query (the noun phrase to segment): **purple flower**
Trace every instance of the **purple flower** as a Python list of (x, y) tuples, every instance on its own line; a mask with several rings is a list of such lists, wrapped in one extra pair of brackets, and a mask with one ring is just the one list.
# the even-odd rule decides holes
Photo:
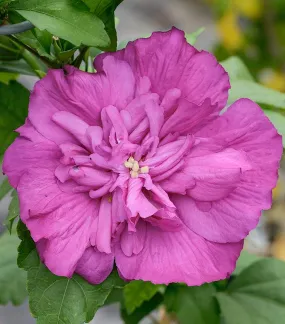
[(140, 39), (127, 45), (125, 50), (99, 55), (94, 62), (97, 73), (89, 74), (68, 66), (65, 70), (50, 70), (45, 78), (37, 83), (30, 99), (29, 114), (26, 124), (17, 130), (20, 135), (6, 152), (3, 169), (13, 187), (17, 189), (20, 200), (21, 219), (29, 229), (44, 263), (56, 275), (71, 277), (75, 271), (94, 284), (102, 282), (110, 273), (115, 262), (121, 276), (127, 280), (140, 279), (157, 283), (184, 282), (191, 286), (226, 278), (233, 271), (245, 237), (257, 224), (262, 210), (270, 208), (282, 151), (281, 137), (257, 104), (247, 99), (239, 99), (221, 116), (220, 111), (226, 106), (230, 86), (227, 74), (211, 54), (197, 50), (186, 42), (183, 32), (174, 28), (168, 32), (157, 32), (147, 39)]

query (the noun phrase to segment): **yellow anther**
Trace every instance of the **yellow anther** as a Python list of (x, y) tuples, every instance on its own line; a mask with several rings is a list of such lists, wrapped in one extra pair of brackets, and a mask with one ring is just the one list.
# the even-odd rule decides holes
[(133, 168), (133, 163), (132, 163), (128, 161), (127, 160), (124, 164), (125, 167), (131, 169)]
[(138, 172), (140, 168), (139, 165), (140, 164), (136, 161), (134, 161), (132, 169), (133, 171)]
[(143, 174), (148, 174), (149, 172), (149, 167), (147, 166), (142, 167), (140, 168), (140, 172)]
[(136, 160), (132, 157), (130, 157), (128, 161), (129, 162), (133, 164), (135, 161)]
[(140, 162), (136, 161), (133, 157), (131, 157), (126, 161), (124, 162), (124, 166), (129, 169), (130, 169), (130, 172), (131, 178), (138, 178), (140, 173), (143, 174), (148, 174), (149, 172), (149, 168), (148, 166), (144, 166), (140, 168), (139, 163)]
[(130, 171), (131, 178), (133, 178), (134, 179), (139, 177), (139, 173), (135, 171)]

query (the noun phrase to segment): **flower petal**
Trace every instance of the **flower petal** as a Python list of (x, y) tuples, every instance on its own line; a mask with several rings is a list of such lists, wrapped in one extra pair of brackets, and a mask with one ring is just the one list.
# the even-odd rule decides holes
[(89, 282), (94, 285), (99, 284), (105, 280), (109, 276), (112, 271), (114, 263), (114, 254), (109, 254), (101, 253), (94, 248), (90, 247), (86, 249), (83, 255), (79, 261), (76, 268), (75, 272), (79, 274)]
[(63, 129), (52, 120), (52, 116), (59, 111), (65, 111), (74, 114), (87, 123), (92, 126), (99, 126), (101, 109), (109, 105), (113, 105), (122, 110), (134, 97), (135, 86), (135, 82), (133, 74), (129, 66), (126, 62), (119, 61), (111, 57), (104, 59), (104, 72), (93, 74), (83, 72), (73, 67), (65, 67), (65, 70), (49, 70), (48, 75), (37, 83), (30, 98), (29, 117), (35, 128), (43, 135), (47, 138), (59, 144), (67, 142), (76, 143), (76, 139), (68, 132)]
[(148, 93), (136, 97), (127, 105), (124, 111), (128, 113), (130, 119), (127, 123), (127, 128), (130, 134), (137, 127), (146, 116), (146, 107), (150, 105), (155, 106), (153, 105), (158, 105), (159, 101), (159, 97), (157, 94), (153, 93)]
[(23, 175), (18, 186), (18, 191), (20, 203), (21, 218), (27, 226), (31, 233), (32, 239), (36, 242), (46, 239), (45, 247), (42, 253), (43, 261), (50, 270), (57, 275), (62, 276), (71, 276), (76, 268), (76, 264), (83, 254), (89, 243), (91, 225), (98, 214), (98, 204), (93, 200), (89, 199), (88, 195), (82, 194), (70, 194), (64, 193), (59, 189), (54, 174), (46, 169), (34, 169)]
[(112, 199), (112, 223), (113, 221), (112, 228), (112, 232), (115, 232), (116, 228), (119, 223), (123, 223), (128, 220), (127, 214), (127, 210), (123, 197), (123, 193), (122, 189), (118, 188), (116, 188), (113, 194)]
[(62, 154), (59, 148), (52, 142), (47, 140), (38, 133), (33, 127), (24, 125), (19, 130), (25, 137), (18, 137), (5, 152), (3, 163), (3, 172), (8, 176), (10, 184), (16, 189), (22, 175), (28, 170), (35, 168), (45, 168), (54, 171), (59, 164), (59, 160)]
[(272, 169), (276, 175), (276, 173), (283, 150), (281, 136), (277, 133), (276, 129), (266, 116), (260, 107), (255, 103), (248, 99), (240, 99), (230, 106), (226, 112), (206, 127), (205, 127), (195, 135), (197, 136), (207, 138), (211, 138), (213, 142), (219, 143), (220, 146), (231, 148), (238, 150), (243, 150), (254, 164), (260, 169), (266, 172)]
[(96, 239), (96, 243), (97, 249), (101, 252), (107, 253), (110, 254), (111, 252), (111, 247), (112, 225), (112, 205), (110, 201), (108, 196), (104, 196), (101, 200), (98, 218), (98, 226)]
[(175, 88), (182, 90), (181, 98), (185, 98), (194, 103), (200, 105), (206, 98), (210, 98), (213, 105), (218, 104), (218, 109), (222, 109), (226, 104), (228, 96), (228, 90), (230, 87), (228, 75), (212, 54), (202, 51), (200, 52), (186, 42), (184, 32), (172, 27), (171, 31), (153, 33), (151, 37), (143, 39), (139, 39), (133, 42), (129, 42), (125, 49), (111, 54), (109, 53), (98, 55), (95, 60), (94, 64), (97, 71), (102, 71), (104, 58), (111, 55), (130, 64), (138, 81), (140, 77), (146, 76), (151, 80), (151, 91), (157, 93), (163, 98), (168, 90)]
[(126, 204), (131, 213), (132, 217), (136, 217), (139, 214), (141, 218), (146, 218), (151, 216), (155, 214), (158, 210), (146, 197), (142, 191), (143, 185), (143, 181), (139, 178), (137, 179), (131, 179), (129, 180), (127, 197)]
[(185, 99), (181, 99), (178, 104), (177, 108), (166, 121), (163, 126), (160, 133), (160, 137), (162, 138), (166, 136), (170, 133), (175, 132), (179, 133), (180, 135), (195, 134), (198, 130), (202, 128), (219, 115), (216, 106), (211, 105), (210, 99), (206, 100), (202, 103), (199, 106)]
[(137, 255), (141, 252), (144, 246), (146, 233), (146, 224), (145, 222), (140, 220), (136, 226), (136, 232), (131, 231), (128, 231), (128, 227), (126, 225), (124, 231), (122, 232), (120, 240), (121, 248), (123, 252), (126, 256), (132, 256), (133, 254)]
[[(247, 99), (241, 99), (231, 106), (226, 113), (219, 118), (211, 125), (200, 132), (199, 136), (209, 136), (214, 141), (225, 147), (229, 147), (226, 151), (234, 150), (245, 155), (251, 165), (250, 169), (241, 173), (239, 182), (235, 184), (236, 188), (222, 199), (213, 202), (206, 208), (188, 197), (175, 196), (171, 197), (177, 208), (184, 223), (196, 233), (211, 241), (223, 243), (228, 242), (236, 242), (246, 237), (249, 233), (258, 223), (262, 210), (269, 209), (272, 203), (272, 189), (276, 186), (279, 164), (283, 150), (282, 141), (275, 128), (261, 110), (258, 105)], [(222, 193), (229, 186), (218, 189), (217, 185), (220, 180), (216, 179), (216, 184), (211, 189), (220, 190), (220, 194), (212, 198), (222, 198)], [(203, 186), (195, 194), (195, 187), (192, 192), (194, 198), (202, 199)], [(226, 170), (232, 163), (228, 160), (221, 160), (222, 167)], [(211, 201), (208, 185), (208, 194), (205, 193), (204, 201)], [(197, 165), (202, 162), (198, 157)], [(210, 162), (214, 158), (209, 158)]]
[(138, 255), (126, 256), (118, 243), (116, 246), (115, 255), (116, 264), (122, 276), (128, 280), (139, 280), (150, 281), (156, 284), (168, 284), (174, 282), (183, 282), (191, 286), (196, 285), (200, 285), (206, 282), (210, 282), (227, 278), (235, 270), (236, 261), (243, 246), (243, 242), (228, 244), (222, 244), (212, 243), (204, 239), (185, 227), (181, 230), (177, 232), (166, 232), (147, 224), (146, 236), (143, 250)]
[(164, 209), (160, 209), (156, 214), (146, 219), (146, 221), (150, 223), (152, 226), (156, 226), (160, 228), (162, 230), (170, 232), (175, 231), (180, 231), (183, 226), (184, 226), (181, 220), (177, 215), (176, 211), (172, 211), (165, 208)]
[(158, 136), (164, 121), (164, 108), (156, 103), (156, 102), (152, 100), (153, 101), (149, 101), (149, 104), (145, 106), (145, 110), (148, 118), (149, 119), (150, 131), (150, 136), (153, 137)]
[(191, 152), (188, 156), (184, 173), (190, 174), (193, 178), (195, 182), (195, 187), (187, 189), (187, 194), (193, 198), (200, 201), (212, 201), (221, 199), (228, 196), (238, 185), (243, 173), (252, 169), (251, 163), (244, 152), (240, 152), (233, 149), (226, 149), (224, 151), (203, 156), (191, 157)]
[(90, 143), (87, 137), (87, 130), (89, 127), (89, 125), (77, 116), (72, 113), (65, 111), (59, 111), (61, 112), (57, 112), (52, 116), (52, 120), (59, 126), (75, 137), (77, 140), (87, 148), (91, 147), (90, 146)]

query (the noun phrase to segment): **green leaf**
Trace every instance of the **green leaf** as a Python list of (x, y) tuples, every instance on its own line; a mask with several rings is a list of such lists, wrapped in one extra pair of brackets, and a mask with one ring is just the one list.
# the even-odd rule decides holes
[(18, 268), (16, 263), (17, 257), (17, 247), (19, 243), (19, 238), (15, 235), (10, 235), (6, 233), (0, 236), (0, 304), (4, 305), (11, 301), (15, 305), (19, 305), (23, 303), (27, 295), (26, 284), (26, 272)]
[(19, 75), (17, 73), (5, 72), (0, 72), (0, 82), (4, 83), (4, 84), (8, 85), (11, 80), (17, 80), (17, 79)]
[(200, 324), (219, 324), (220, 322), (218, 305), (217, 304), (215, 298), (216, 291), (214, 286), (210, 284), (206, 284), (202, 286), (198, 287), (190, 287), (172, 284), (168, 286), (166, 290), (165, 297), (165, 303), (167, 310), (171, 313), (175, 313), (178, 319), (180, 324), (187, 324), (191, 323)]
[(0, 0), (0, 8), (1, 8), (7, 5), (13, 1), (16, 1), (14, 0)]
[(76, 274), (71, 278), (59, 277), (50, 272), (40, 261), (33, 241), (25, 225), (20, 221), (17, 228), (18, 234), (22, 241), (18, 250), (18, 266), (28, 271), (28, 289), (30, 308), (32, 315), (37, 319), (37, 323), (62, 324), (80, 324), (91, 321), (99, 307), (103, 306), (108, 296), (114, 288), (121, 288), (125, 284), (115, 271), (102, 283), (98, 285), (92, 285)]
[(103, 306), (105, 301), (112, 290), (116, 285), (120, 284), (120, 279), (115, 271), (101, 284), (97, 285), (92, 285), (76, 274), (71, 279), (63, 277), (58, 277), (51, 273), (43, 264), (39, 263), (38, 267), (33, 267), (28, 270), (28, 289), (31, 313), (37, 318), (38, 323), (49, 323), (80, 324), (91, 321), (99, 307)]
[(17, 46), (6, 36), (1, 36), (0, 34), (0, 61), (10, 61), (17, 60), (21, 58), (21, 54), (23, 50), (21, 49)]
[(121, 316), (124, 321), (125, 324), (138, 324), (145, 317), (153, 312), (163, 301), (163, 295), (159, 293), (156, 293), (150, 300), (146, 301), (131, 314), (128, 314), (128, 313), (125, 308), (121, 308)]
[(27, 116), (28, 111), (29, 91), (16, 81), (11, 81), (9, 85), (7, 85), (0, 83), (0, 108), (1, 106), (0, 115), (0, 154), (3, 154), (7, 148), (13, 141), (17, 136), (14, 130), (24, 123)]
[(239, 57), (233, 56), (224, 61), (221, 62), (221, 64), (227, 72), (229, 75), (231, 81), (238, 80), (245, 80), (254, 81), (254, 79), (250, 73), (248, 69), (241, 59)]
[(26, 62), (25, 60), (21, 59), (17, 61), (0, 61), (0, 72), (4, 72), (15, 73), (19, 74), (35, 76), (36, 74)]
[(264, 257), (258, 256), (250, 253), (245, 250), (242, 250), (241, 254), (237, 262), (235, 271), (234, 272), (235, 275), (241, 274), (239, 273), (254, 263), (263, 259), (265, 259)]
[(145, 301), (149, 300), (150, 299), (160, 290), (162, 286), (160, 285), (155, 285), (150, 282), (138, 281), (133, 281), (124, 287), (124, 297), (125, 307), (128, 313), (130, 314)]
[(221, 63), (230, 76), (231, 88), (229, 95), (228, 105), (241, 98), (248, 98), (258, 103), (275, 107), (285, 109), (285, 94), (272, 89), (270, 89), (255, 82), (254, 81), (247, 68), (244, 64), (238, 57), (232, 57), (227, 60), (222, 62)]
[(9, 183), (8, 179), (6, 176), (5, 178), (1, 184), (0, 187), (0, 201), (13, 189)]
[(115, 51), (117, 47), (117, 39), (116, 26), (115, 11), (117, 7), (122, 1), (106, 0), (81, 0), (91, 9), (89, 10), (102, 20), (105, 25), (106, 30), (109, 36), (111, 41), (111, 46), (107, 49)]
[(285, 109), (285, 94), (272, 89), (267, 88), (257, 83), (247, 80), (235, 80), (231, 82), (231, 88), (229, 96), (229, 100), (228, 103), (232, 103), (238, 99), (243, 98), (248, 98), (260, 104), (264, 104), (283, 109)]
[(201, 33), (203, 33), (205, 29), (206, 28), (202, 27), (200, 28), (196, 31), (192, 33), (184, 35), (186, 36), (186, 38), (187, 42), (192, 45), (194, 45), (196, 43), (197, 39)]
[(285, 262), (273, 259), (266, 259), (255, 263), (243, 271), (229, 284), (227, 292), (218, 293), (217, 297), (220, 305), (222, 314), (227, 324), (251, 324), (255, 323), (262, 324), (280, 324), (285, 316)]
[(21, 42), (34, 49), (39, 55), (43, 57), (47, 57), (48, 59), (52, 60), (56, 59), (49, 53), (51, 53), (52, 35), (48, 32), (45, 30), (41, 31), (40, 29), (36, 28), (33, 29), (16, 35), (16, 36)]
[(228, 284), (230, 278), (228, 279), (221, 280), (219, 281), (213, 282), (213, 284), (217, 291), (223, 291), (227, 288)]
[[(35, 50), (40, 56), (45, 57), (46, 57), (51, 60), (54, 60), (54, 58), (51, 54), (52, 36), (48, 31), (44, 30), (42, 31), (37, 28), (32, 29), (25, 32), (19, 33), (15, 35), (14, 36), (21, 41), (21, 42)], [(26, 20), (20, 15), (16, 12), (12, 11), (10, 11), (9, 16), (9, 21), (14, 24), (19, 23)]]
[(18, 217), (20, 213), (19, 206), (19, 202), (17, 194), (18, 193), (14, 190), (12, 194), (12, 197), (13, 195), (8, 211), (9, 209), (8, 215), (4, 223), (7, 227), (10, 233), (11, 234), (14, 221)]
[(115, 303), (119, 303), (123, 302), (123, 289), (121, 288), (116, 288), (118, 289), (113, 289), (106, 300), (104, 304), (104, 306), (110, 305)]
[(283, 147), (285, 147), (285, 116), (282, 114), (271, 110), (265, 109), (264, 108), (264, 112), (276, 128), (278, 132), (282, 137), (283, 143)]
[(18, 236), (21, 241), (21, 242), (18, 249), (18, 256), (17, 261), (18, 267), (25, 270), (29, 270), (32, 267), (38, 267), (39, 263), (39, 260), (35, 244), (30, 235), (30, 233), (25, 224), (20, 220), (17, 225), (17, 232)]
[(62, 51), (57, 54), (58, 59), (62, 62), (67, 62), (72, 58), (76, 51), (77, 51), (78, 47), (74, 47), (76, 48), (70, 49), (72, 50)]
[(55, 55), (61, 62), (65, 64), (72, 61), (75, 53), (79, 48), (77, 45), (75, 48), (75, 46), (67, 41), (60, 39), (54, 38), (53, 40), (53, 44)]
[(85, 5), (79, 0), (16, 0), (10, 7), (41, 30), (46, 30), (53, 35), (64, 39), (78, 46), (82, 44), (89, 46), (96, 46), (104, 48), (109, 46), (110, 42), (108, 35), (104, 28), (104, 24), (96, 15), (91, 13)]

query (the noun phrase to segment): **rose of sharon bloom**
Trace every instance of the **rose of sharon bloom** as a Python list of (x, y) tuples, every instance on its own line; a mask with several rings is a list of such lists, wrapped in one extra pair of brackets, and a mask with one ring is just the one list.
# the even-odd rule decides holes
[(115, 263), (121, 276), (126, 280), (139, 279), (156, 283), (184, 282), (189, 285), (197, 285), (226, 278), (234, 269), (246, 236), (257, 224), (262, 210), (270, 208), (282, 151), (281, 137), (257, 104), (247, 99), (239, 99), (221, 116), (221, 111), (226, 105), (230, 86), (228, 75), (211, 54), (197, 50), (186, 42), (183, 32), (174, 28), (170, 31), (154, 33), (150, 38), (131, 42), (121, 51), (99, 55), (94, 62), (97, 73), (86, 73), (69, 66), (62, 70), (50, 70), (45, 78), (37, 83), (30, 99), (29, 114), (26, 123), (17, 130), (20, 135), (5, 153), (4, 170), (12, 186), (17, 189), (20, 201), (21, 218), (30, 231), (43, 262), (56, 275), (69, 277), (77, 272), (90, 282), (96, 284), (105, 280), (112, 270)]

